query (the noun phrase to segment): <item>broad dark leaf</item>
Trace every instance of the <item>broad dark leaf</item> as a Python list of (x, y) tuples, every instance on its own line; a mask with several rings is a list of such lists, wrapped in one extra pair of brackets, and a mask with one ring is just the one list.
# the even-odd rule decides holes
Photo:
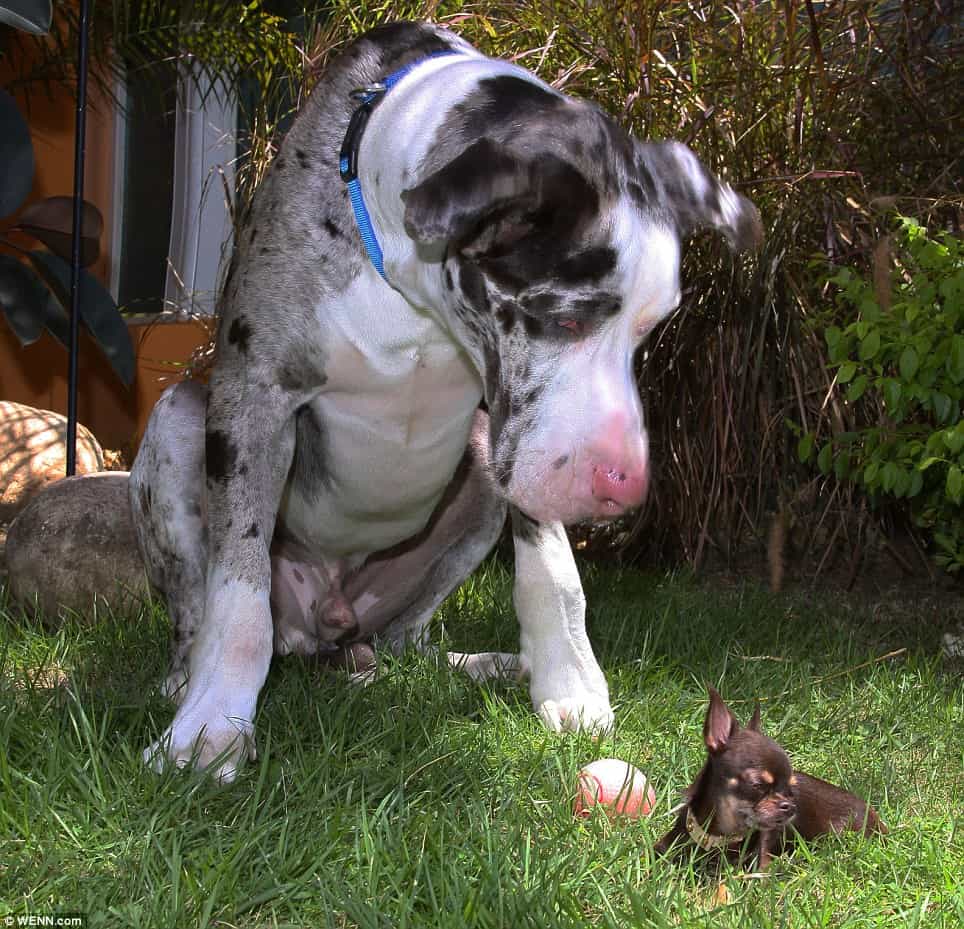
[[(73, 197), (55, 196), (31, 204), (25, 208), (16, 227), (40, 240), (53, 252), (68, 261), (71, 257), (73, 216)], [(99, 242), (103, 227), (103, 218), (97, 207), (85, 200), (82, 207), (81, 230), (81, 264), (87, 267), (99, 257)]]
[[(111, 296), (96, 279), (82, 269), (80, 276), (80, 294), (79, 305), (81, 318), (124, 384), (128, 386), (133, 382), (135, 367), (134, 352), (127, 326)], [(58, 294), (65, 306), (69, 306), (70, 266), (63, 259), (49, 252), (31, 251), (29, 256), (34, 265)]]
[(34, 175), (34, 154), (29, 129), (20, 112), (14, 99), (6, 91), (0, 90), (0, 167), (0, 217), (8, 216), (16, 211), (23, 203), (31, 189)]
[(36, 342), (46, 326), (60, 341), (67, 341), (67, 319), (65, 311), (45, 284), (30, 268), (12, 256), (0, 254), (0, 305), (11, 327), (23, 346)]
[(0, 6), (0, 22), (10, 25), (22, 31), (34, 34), (42, 34), (49, 31), (52, 15), (52, 0), (5, 0)]

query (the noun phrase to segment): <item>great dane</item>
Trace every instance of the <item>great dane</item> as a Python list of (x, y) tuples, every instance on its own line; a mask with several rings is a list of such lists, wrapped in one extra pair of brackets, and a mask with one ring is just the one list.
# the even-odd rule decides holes
[(421, 644), (432, 613), (489, 553), (510, 513), (515, 547), (514, 604), (520, 626), (520, 653), (449, 656), (477, 678), (508, 671), (529, 676), (532, 704), (548, 728), (605, 731), (614, 723), (606, 682), (586, 636), (584, 594), (563, 525), (616, 517), (642, 502), (648, 485), (648, 447), (632, 357), (647, 333), (679, 304), (680, 238), (698, 227), (716, 227), (738, 249), (753, 243), (760, 229), (756, 208), (707, 171), (683, 144), (637, 142), (592, 104), (562, 95), (519, 66), (484, 56), (453, 33), (429, 24), (386, 25), (358, 38), (328, 68), (292, 125), (240, 228), (221, 298), (217, 359), (207, 388), (188, 382), (170, 389), (156, 406), (129, 482), (138, 536), (151, 581), (165, 595), (173, 623), (173, 664), (165, 689), (180, 702), (171, 726), (144, 754), (150, 764), (196, 764), (228, 782), (254, 750), (254, 711), (273, 653), (324, 653), (376, 636), (390, 647)]

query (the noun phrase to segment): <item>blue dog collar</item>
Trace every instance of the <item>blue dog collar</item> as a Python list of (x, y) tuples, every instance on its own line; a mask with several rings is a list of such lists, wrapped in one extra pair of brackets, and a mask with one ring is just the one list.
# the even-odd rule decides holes
[(388, 75), (382, 81), (351, 91), (351, 99), (361, 101), (351, 116), (340, 152), (339, 165), (341, 178), (346, 182), (349, 195), (359, 232), (367, 253), (373, 265), (381, 277), (387, 280), (384, 269), (383, 255), (372, 225), (357, 175), (359, 149), (363, 133), (372, 112), (387, 92), (419, 65), (432, 59), (461, 53), (453, 49), (431, 53)]

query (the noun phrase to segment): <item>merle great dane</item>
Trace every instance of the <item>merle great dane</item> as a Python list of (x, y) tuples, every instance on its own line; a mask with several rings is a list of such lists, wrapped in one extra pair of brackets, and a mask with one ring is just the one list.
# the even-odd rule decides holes
[[(356, 39), (327, 70), (291, 128), (243, 223), (223, 291), (216, 363), (208, 387), (188, 382), (169, 389), (156, 406), (130, 479), (137, 535), (151, 581), (166, 597), (174, 628), (173, 661), (165, 690), (180, 703), (171, 726), (144, 754), (153, 766), (196, 764), (228, 782), (254, 750), (254, 711), (273, 653), (321, 654), (376, 637), (392, 648), (418, 643), (434, 611), (491, 550), (510, 514), (515, 546), (514, 604), (521, 630), (519, 654), (449, 655), (476, 678), (507, 672), (529, 676), (532, 705), (548, 728), (605, 731), (614, 723), (606, 682), (586, 637), (584, 594), (563, 526), (577, 521), (612, 519), (643, 501), (648, 482), (648, 446), (633, 370), (633, 354), (650, 329), (677, 307), (681, 236), (700, 226), (720, 229), (736, 249), (751, 245), (759, 233), (759, 217), (751, 203), (716, 178), (680, 143), (639, 143), (592, 104), (560, 94), (517, 65), (485, 57), (451, 32), (427, 24), (383, 26)], [(358, 213), (344, 182), (357, 174)]]

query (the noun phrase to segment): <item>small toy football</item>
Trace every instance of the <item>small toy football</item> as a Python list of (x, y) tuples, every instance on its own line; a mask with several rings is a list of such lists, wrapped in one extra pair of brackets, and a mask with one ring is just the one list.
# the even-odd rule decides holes
[(637, 768), (620, 759), (608, 758), (595, 761), (581, 768), (578, 774), (578, 784), (574, 804), (575, 816), (588, 817), (594, 807), (598, 807), (611, 817), (641, 818), (650, 815), (656, 803), (655, 792), (644, 774)]

